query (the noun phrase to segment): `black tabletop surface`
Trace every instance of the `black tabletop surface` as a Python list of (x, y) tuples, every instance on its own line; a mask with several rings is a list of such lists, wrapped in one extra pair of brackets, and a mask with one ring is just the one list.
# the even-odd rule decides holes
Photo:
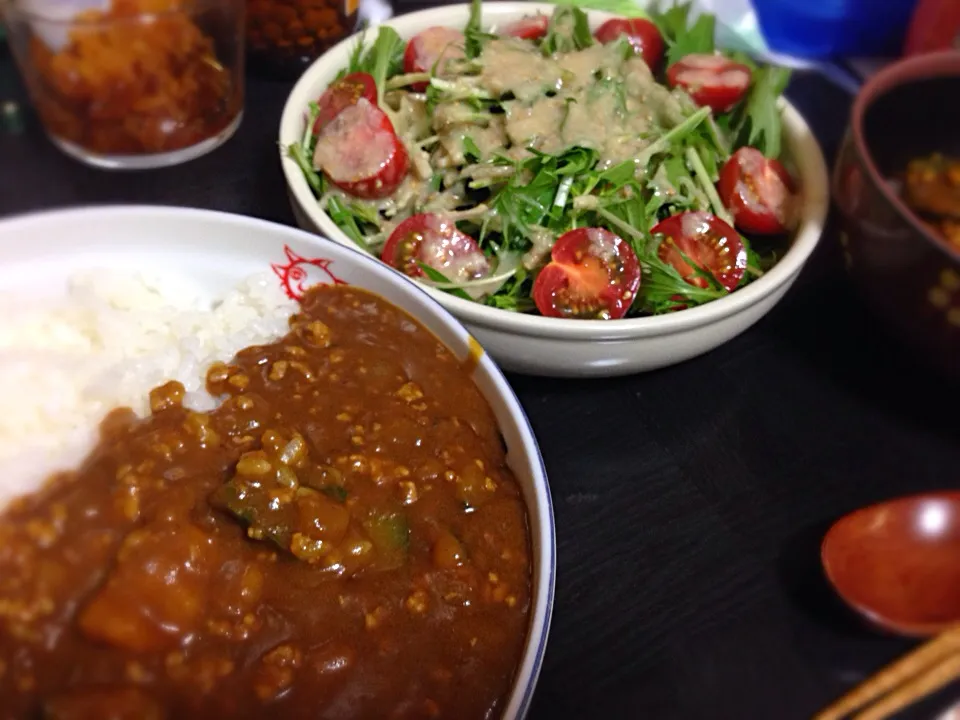
[[(532, 421), (547, 465), (555, 507), (559, 557), (556, 599), (549, 647), (530, 718), (805, 718), (913, 644), (866, 630), (832, 598), (819, 569), (819, 541), (832, 520), (859, 506), (901, 494), (957, 485), (960, 474), (960, 396), (904, 353), (863, 309), (846, 281), (832, 221), (808, 268), (776, 309), (750, 330), (714, 352), (669, 369), (620, 379), (581, 381), (512, 376), (510, 380)], [(154, 203), (218, 209), (293, 224), (278, 161), (276, 130), (290, 83), (249, 80), (245, 120), (234, 138), (212, 154), (181, 167), (133, 174), (108, 173), (87, 168), (60, 154), (42, 135), (7, 51), (0, 48), (0, 99), (20, 102), (27, 113), (21, 132), (0, 132), (0, 216), (32, 210), (95, 203)], [(798, 75), (787, 93), (811, 124), (829, 161), (834, 158), (850, 106), (850, 97), (815, 75)], [(902, 717), (931, 718), (960, 692), (955, 685)]]

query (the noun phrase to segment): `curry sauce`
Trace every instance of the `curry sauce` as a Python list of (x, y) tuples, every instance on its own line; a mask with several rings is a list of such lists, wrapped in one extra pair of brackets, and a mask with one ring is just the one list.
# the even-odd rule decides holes
[(218, 410), (199, 414), (183, 407), (183, 386), (171, 382), (151, 393), (152, 415), (142, 419), (118, 409), (103, 422), (101, 441), (78, 470), (54, 478), (40, 491), (17, 501), (4, 512), (0, 531), (0, 717), (96, 718), (275, 717), (296, 718), (488, 718), (501, 714), (525, 642), (531, 593), (531, 563), (526, 511), (520, 489), (506, 465), (503, 444), (492, 411), (458, 360), (428, 331), (400, 310), (363, 290), (323, 286), (308, 292), (287, 336), (274, 344), (242, 350), (232, 362), (211, 367), (206, 381), (211, 394), (225, 398)]

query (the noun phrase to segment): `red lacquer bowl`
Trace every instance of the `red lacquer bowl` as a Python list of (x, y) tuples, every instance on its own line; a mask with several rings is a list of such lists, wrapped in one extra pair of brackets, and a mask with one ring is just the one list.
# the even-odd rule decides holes
[(960, 51), (948, 51), (904, 59), (882, 70), (864, 86), (854, 103), (850, 125), (838, 158), (832, 181), (834, 198), (841, 212), (843, 229), (841, 238), (850, 275), (866, 301), (889, 328), (911, 346), (923, 358), (955, 378), (960, 378), (960, 247), (950, 244), (908, 209), (891, 180), (913, 159), (937, 152), (960, 158)]

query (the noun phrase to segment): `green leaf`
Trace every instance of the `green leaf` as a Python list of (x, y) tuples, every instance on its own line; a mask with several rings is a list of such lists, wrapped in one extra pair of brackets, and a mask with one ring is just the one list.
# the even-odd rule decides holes
[(659, 259), (656, 250), (659, 245), (659, 239), (654, 239), (649, 250), (640, 258), (643, 276), (638, 301), (634, 307), (648, 313), (659, 314), (706, 303), (729, 294), (724, 290), (718, 288), (714, 279), (708, 274), (704, 275), (712, 287), (700, 288), (689, 283), (681, 276), (673, 266)]
[(312, 166), (306, 155), (302, 146), (299, 142), (295, 142), (287, 147), (287, 153), (289, 157), (295, 161), (308, 182), (311, 188), (317, 196), (321, 195), (323, 191), (323, 187), (322, 178)]
[(782, 121), (778, 100), (789, 81), (791, 73), (789, 69), (769, 65), (754, 72), (752, 84), (745, 101), (738, 112), (738, 125), (737, 146), (749, 145), (758, 149), (770, 158), (778, 158), (781, 152), (782, 132)]
[(665, 41), (669, 43), (674, 42), (677, 35), (684, 33), (688, 25), (688, 20), (692, 2), (688, 1), (684, 3), (675, 3), (667, 10), (661, 11), (658, 4), (650, 10), (650, 19), (658, 28)]
[(762, 274), (763, 259), (753, 248), (747, 237), (741, 234), (740, 238), (747, 255), (746, 270), (737, 287), (739, 288), (743, 287)]
[(599, 153), (593, 149), (578, 146), (570, 149), (562, 155), (557, 157), (556, 168), (557, 175), (568, 176), (581, 174), (594, 166), (599, 158)]
[(467, 160), (471, 162), (477, 162), (481, 161), (483, 157), (481, 152), (473, 139), (469, 136), (464, 136), (462, 140), (464, 155)]
[[(427, 277), (434, 282), (448, 284), (452, 282), (442, 273), (423, 262), (418, 261), (418, 265)], [(463, 289), (455, 288), (441, 288), (445, 291), (457, 297), (467, 300), (473, 300)]]
[(568, 6), (557, 6), (548, 24), (547, 32), (541, 43), (541, 48), (544, 54), (549, 55), (556, 53), (570, 52), (587, 48), (594, 44), (594, 39), (590, 29), (588, 17), (580, 8)]
[[(717, 118), (712, 115), (707, 119), (705, 125), (708, 138), (716, 153), (720, 162), (725, 160), (730, 156), (730, 151), (728, 134), (728, 127), (720, 123)], [(720, 118), (727, 117), (726, 115)]]
[[(474, 101), (476, 109), (483, 109), (485, 105), (495, 100), (487, 91), (480, 87), (465, 81), (449, 80), (431, 76), (430, 87), (436, 90), (438, 94), (434, 104), (439, 100), (446, 101)], [(431, 98), (428, 91), (428, 100)], [(442, 58), (436, 62), (441, 62)]]
[(649, 17), (648, 13), (634, 0), (585, 0), (578, 2), (579, 6), (585, 9), (600, 10), (625, 17)]
[(639, 167), (645, 168), (650, 161), (655, 155), (668, 151), (674, 146), (679, 144), (687, 137), (698, 130), (698, 128), (711, 113), (710, 108), (704, 106), (696, 111), (677, 125), (669, 130), (648, 146), (636, 157), (636, 162)]
[(663, 12), (657, 10), (651, 11), (651, 18), (660, 31), (667, 46), (667, 66), (671, 65), (689, 54), (714, 54), (715, 16), (709, 13), (700, 14), (691, 26), (689, 22), (692, 3), (688, 2), (675, 5)]
[(403, 55), (406, 45), (395, 30), (388, 26), (380, 25), (376, 40), (357, 65), (357, 71), (365, 72), (371, 75), (375, 81), (378, 92), (378, 104), (382, 105), (387, 78), (401, 72), (403, 68)]
[(598, 184), (606, 184), (618, 187), (622, 186), (633, 179), (635, 171), (635, 163), (631, 160), (627, 160), (600, 173), (597, 177)]
[(352, 73), (360, 71), (365, 44), (366, 32), (367, 28), (364, 26), (357, 35), (357, 39), (351, 53), (347, 68), (341, 71), (337, 78), (338, 79)]
[(490, 306), (513, 312), (529, 312), (535, 310), (535, 304), (531, 298), (532, 276), (524, 267), (520, 266), (513, 278), (509, 279), (496, 294), (485, 299), (485, 303)]
[(512, 295), (494, 295), (486, 299), (486, 304), (493, 307), (509, 311), (523, 313), (535, 310), (536, 306), (533, 300), (529, 297), (523, 297)]
[[(606, 220), (606, 226), (630, 244), (638, 258), (643, 258), (647, 244), (647, 234), (644, 229), (642, 219), (633, 216), (635, 223), (630, 221), (630, 217), (621, 211), (615, 212), (616, 208), (601, 208), (596, 211), (598, 215)], [(642, 206), (640, 212), (642, 217)]]
[(583, 148), (574, 148), (555, 157), (531, 149), (533, 156), (521, 162), (507, 162), (516, 168), (516, 172), (496, 193), (488, 202), (499, 221), (504, 244), (511, 249), (527, 244), (534, 226), (543, 226), (552, 229), (559, 229), (570, 222), (563, 211), (555, 208), (554, 204), (561, 183), (569, 174), (561, 175), (559, 168), (563, 167), (565, 172), (572, 170), (583, 172), (595, 163), (597, 155), (594, 151)]
[(362, 217), (357, 216), (349, 205), (343, 202), (339, 197), (332, 195), (327, 200), (326, 209), (332, 220), (363, 250), (369, 252), (369, 247), (357, 219), (363, 221)]
[[(686, 149), (686, 156), (689, 166), (693, 172), (693, 176), (708, 199), (712, 210), (713, 214), (731, 226), (733, 226), (733, 218), (723, 204), (714, 185), (714, 179), (710, 172), (705, 166), (702, 158), (696, 147), (692, 146)], [(710, 153), (705, 153), (708, 157)]]
[(308, 105), (308, 115), (306, 119), (301, 142), (304, 156), (308, 159), (313, 157), (318, 135), (314, 133), (314, 126), (319, 115), (319, 107), (317, 102), (311, 101)]
[(702, 13), (690, 29), (683, 34), (678, 36), (667, 52), (667, 65), (673, 64), (687, 55), (694, 54), (713, 54), (714, 49), (715, 20), (713, 15)]
[(467, 23), (464, 29), (465, 43), (465, 53), (467, 58), (474, 59), (480, 55), (486, 42), (497, 37), (482, 30), (482, 0), (471, 0), (470, 15)]
[(348, 203), (347, 207), (351, 213), (360, 221), (380, 228), (382, 220), (379, 211), (375, 205), (371, 203), (367, 203), (358, 200)]
[(426, 91), (426, 110), (429, 116), (433, 117), (436, 108), (444, 99), (444, 92), (432, 84), (428, 84)]
[(464, 34), (480, 32), (482, 29), (482, 0), (471, 0), (468, 21), (464, 29)]

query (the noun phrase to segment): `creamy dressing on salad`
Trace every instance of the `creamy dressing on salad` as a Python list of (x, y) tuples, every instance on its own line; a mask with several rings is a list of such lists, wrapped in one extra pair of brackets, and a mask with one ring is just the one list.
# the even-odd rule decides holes
[[(599, 151), (601, 168), (633, 158), (649, 143), (648, 132), (655, 123), (670, 123), (676, 115), (683, 119), (678, 103), (665, 88), (657, 84), (643, 61), (635, 58), (625, 60), (620, 45), (596, 45), (577, 51), (546, 57), (531, 43), (509, 38), (489, 41), (480, 57), (483, 68), (479, 85), (496, 96), (511, 94), (517, 99), (503, 103), (506, 113), (505, 134), (514, 146), (531, 147), (553, 155), (576, 145)], [(639, 71), (641, 77), (627, 84), (628, 75)], [(668, 110), (659, 106), (677, 105)]]
[(568, 91), (580, 90), (594, 84), (598, 78), (614, 78), (619, 77), (619, 70), (623, 63), (621, 48), (617, 44), (607, 45), (597, 44), (581, 50), (556, 55), (556, 61), (563, 72), (563, 88)]
[(503, 150), (507, 142), (506, 125), (503, 117), (495, 117), (485, 126), (460, 126), (440, 135), (440, 142), (451, 158), (453, 162), (459, 165), (467, 162), (465, 142), (468, 137), (480, 153), (479, 160), (488, 160), (497, 152)]
[(500, 96), (511, 93), (520, 100), (531, 101), (549, 91), (558, 91), (563, 79), (562, 68), (554, 58), (544, 57), (531, 43), (515, 38), (494, 39), (487, 43), (480, 57), (482, 68), (478, 84), (493, 95)]
[(598, 258), (604, 263), (614, 262), (617, 258), (617, 243), (616, 238), (613, 234), (597, 228), (588, 228), (586, 232), (591, 242), (588, 246), (587, 253)]
[(539, 227), (532, 227), (530, 235), (531, 247), (522, 257), (521, 261), (523, 266), (528, 270), (533, 270), (541, 266), (550, 253), (556, 241), (556, 235), (545, 228)]
[[(397, 223), (417, 212), (454, 213), (466, 200), (466, 182), (480, 188), (515, 177), (517, 171), (512, 166), (487, 164), (498, 155), (518, 160), (529, 157), (531, 148), (554, 156), (576, 146), (597, 150), (601, 169), (634, 159), (664, 130), (681, 123), (693, 107), (683, 92), (673, 92), (657, 82), (642, 58), (626, 53), (618, 43), (596, 44), (582, 49), (545, 56), (536, 44), (512, 36), (487, 40), (471, 74), (442, 73), (449, 83), (466, 80), (479, 96), (496, 98), (504, 113), (486, 113), (468, 97), (431, 104), (425, 94), (402, 89), (388, 91), (386, 98), (389, 116), (411, 159), (411, 170), (393, 195), (378, 201), (363, 201), (331, 188), (320, 202), (326, 208), (334, 198), (345, 205), (367, 208), (371, 216), (383, 215), (379, 232), (364, 238), (371, 250), (379, 250)], [(522, 265), (530, 270), (538, 267), (549, 253), (556, 236), (545, 230), (532, 233), (530, 249), (522, 256)], [(575, 31), (567, 16), (556, 31), (569, 34)], [(440, 176), (446, 189), (439, 191), (432, 181)], [(360, 147), (355, 152), (364, 157), (375, 149)], [(497, 230), (500, 220), (493, 215), (489, 228)], [(643, 177), (647, 168), (637, 166), (636, 176)], [(460, 277), (462, 268), (446, 268)], [(678, 192), (666, 183), (663, 192)], [(349, 113), (343, 114), (341, 122), (350, 120)], [(363, 157), (350, 159), (363, 165)]]

